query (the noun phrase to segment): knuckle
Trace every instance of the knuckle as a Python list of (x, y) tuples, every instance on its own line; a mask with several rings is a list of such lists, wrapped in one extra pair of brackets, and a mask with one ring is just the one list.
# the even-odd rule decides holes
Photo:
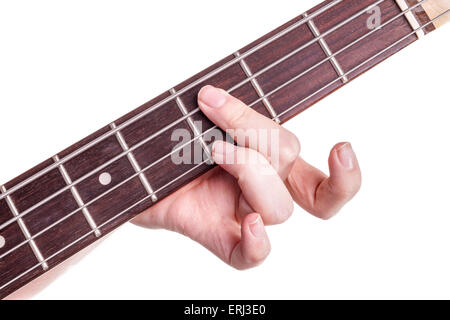
[(290, 201), (289, 203), (284, 206), (276, 210), (271, 214), (267, 216), (272, 217), (271, 219), (268, 219), (268, 224), (274, 225), (281, 224), (285, 223), (288, 219), (289, 220), (293, 213), (294, 209), (293, 201)]
[(287, 221), (292, 215), (294, 210), (294, 206), (293, 201), (292, 199), (283, 211), (282, 210), (281, 217), (282, 223)]
[(350, 188), (338, 188), (333, 190), (333, 192), (336, 197), (337, 198), (341, 201), (345, 201), (349, 200), (354, 196), (355, 192)]
[(358, 185), (354, 184), (354, 185), (346, 187), (336, 188), (334, 189), (334, 193), (338, 199), (341, 199), (341, 201), (346, 202), (351, 200), (358, 192), (360, 188), (360, 185)]
[(352, 199), (357, 194), (360, 189), (360, 184), (354, 184), (350, 186), (330, 186), (330, 192), (334, 199), (334, 203), (329, 206), (320, 209), (314, 214), (319, 218), (323, 220), (329, 220), (337, 215), (344, 205)]
[(238, 173), (238, 179), (241, 181), (250, 181), (255, 179), (255, 177), (260, 176), (261, 172), (265, 172), (270, 173), (273, 169), (270, 165), (267, 160), (263, 155), (256, 151), (251, 149), (242, 149), (242, 151), (239, 158), (239, 162), (242, 166)]
[(246, 120), (248, 118), (248, 114), (250, 109), (248, 107), (242, 106), (238, 103), (234, 102), (233, 103), (235, 106), (233, 111), (231, 112), (228, 123), (230, 128), (238, 128), (242, 127), (242, 125)]
[(334, 198), (338, 200), (337, 201), (345, 203), (346, 202), (350, 201), (359, 191), (361, 187), (361, 180), (359, 176), (358, 179), (351, 181), (341, 183), (332, 183), (335, 181), (331, 180), (329, 182), (329, 187), (330, 193), (334, 195)]
[(294, 134), (290, 133), (288, 139), (286, 139), (286, 143), (280, 148), (281, 158), (284, 162), (288, 163), (292, 163), (296, 161), (300, 153), (301, 149), (301, 145), (299, 140)]

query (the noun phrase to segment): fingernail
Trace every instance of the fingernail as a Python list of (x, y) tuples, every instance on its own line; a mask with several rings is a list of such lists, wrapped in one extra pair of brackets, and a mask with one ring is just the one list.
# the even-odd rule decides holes
[(221, 164), (229, 163), (230, 162), (226, 162), (227, 157), (231, 157), (232, 156), (228, 156), (233, 153), (235, 149), (234, 145), (227, 143), (223, 141), (217, 141), (213, 144), (212, 151), (213, 151), (212, 156), (216, 163)]
[(350, 143), (346, 143), (340, 147), (337, 151), (338, 158), (341, 164), (344, 168), (348, 170), (352, 170), (355, 166), (356, 158), (355, 154)]
[(249, 225), (250, 230), (254, 237), (259, 238), (263, 238), (265, 235), (264, 225), (260, 215), (258, 215), (256, 219), (252, 222)]
[(223, 91), (212, 86), (204, 86), (200, 91), (198, 97), (200, 102), (201, 102), (205, 105), (211, 108), (221, 108), (226, 102), (227, 98), (227, 94)]

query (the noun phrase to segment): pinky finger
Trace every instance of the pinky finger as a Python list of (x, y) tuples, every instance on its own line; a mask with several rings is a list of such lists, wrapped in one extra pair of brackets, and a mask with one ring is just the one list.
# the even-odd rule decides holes
[(298, 158), (288, 178), (287, 183), (289, 189), (296, 202), (303, 208), (317, 217), (324, 219), (328, 219), (335, 215), (344, 205), (354, 197), (359, 190), (361, 185), (361, 173), (357, 158), (350, 144), (348, 143), (339, 143), (331, 151), (329, 158), (329, 164), (330, 176), (328, 177), (320, 171), (307, 163), (303, 159)]

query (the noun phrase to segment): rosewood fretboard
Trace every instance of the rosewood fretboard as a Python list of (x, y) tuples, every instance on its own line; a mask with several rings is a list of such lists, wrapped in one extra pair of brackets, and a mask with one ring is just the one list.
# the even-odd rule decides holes
[[(171, 132), (178, 128), (185, 128), (197, 136), (213, 127), (211, 122), (197, 110), (196, 97), (202, 85), (210, 84), (225, 89), (266, 116), (283, 123), (391, 55), (415, 41), (417, 37), (395, 0), (332, 0), (321, 4), (161, 95), (4, 185), (0, 199), (0, 297), (6, 296), (82, 249), (212, 168), (206, 163), (187, 165), (175, 165), (168, 156), (179, 142), (171, 140)], [(374, 3), (381, 9), (381, 23), (386, 25), (372, 32), (367, 27), (367, 20), (373, 12), (365, 12)], [(425, 32), (434, 30), (421, 6), (411, 9), (420, 25), (426, 25)], [(208, 143), (206, 136), (191, 143), (205, 150)], [(407, 1), (411, 8), (418, 1)], [(194, 125), (195, 120), (201, 122), (202, 126)]]

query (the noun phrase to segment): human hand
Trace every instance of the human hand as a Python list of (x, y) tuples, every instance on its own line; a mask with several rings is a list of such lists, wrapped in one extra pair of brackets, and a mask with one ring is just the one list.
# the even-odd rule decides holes
[[(208, 86), (202, 89), (199, 95), (199, 105), (204, 114), (223, 130), (237, 129), (237, 139), (254, 129), (271, 130), (278, 132), (277, 141), (251, 141), (239, 147), (219, 141), (213, 145), (213, 156), (218, 166), (136, 217), (133, 222), (138, 225), (150, 228), (163, 228), (181, 233), (206, 247), (224, 261), (237, 269), (245, 269), (257, 266), (266, 258), (270, 251), (270, 244), (264, 225), (280, 224), (289, 218), (293, 210), (293, 200), (307, 211), (322, 219), (329, 219), (339, 211), (359, 190), (361, 182), (361, 174), (356, 157), (349, 143), (339, 143), (331, 151), (329, 158), (330, 177), (308, 164), (299, 156), (300, 145), (295, 135), (251, 109), (225, 92)], [(86, 254), (84, 250), (11, 295), (9, 299), (19, 299), (28, 298), (40, 291), (67, 269), (72, 264)], [(269, 146), (273, 143), (279, 143), (277, 155), (266, 153), (273, 148), (262, 148), (265, 143)], [(240, 162), (225, 161), (231, 155), (240, 158)]]
[[(293, 212), (293, 200), (308, 212), (322, 219), (328, 219), (335, 215), (359, 190), (361, 183), (361, 174), (357, 159), (349, 143), (338, 143), (331, 151), (329, 158), (329, 177), (303, 160), (300, 156), (300, 143), (294, 134), (253, 110), (222, 90), (207, 85), (200, 91), (198, 99), (199, 105), (204, 114), (219, 127), (227, 132), (234, 129), (233, 138), (245, 142), (238, 146), (229, 143), (218, 141), (213, 144), (212, 156), (219, 166), (189, 184), (134, 219), (135, 224), (151, 228), (162, 228), (178, 232), (201, 244), (227, 263), (238, 269), (245, 269), (257, 266), (267, 257), (270, 251), (270, 243), (264, 226), (284, 223)], [(267, 141), (245, 139), (252, 130), (276, 131), (278, 135), (275, 140), (271, 134), (267, 134)], [(268, 150), (278, 150), (277, 154), (270, 154)], [(271, 148), (275, 143), (279, 144), (275, 148)]]

